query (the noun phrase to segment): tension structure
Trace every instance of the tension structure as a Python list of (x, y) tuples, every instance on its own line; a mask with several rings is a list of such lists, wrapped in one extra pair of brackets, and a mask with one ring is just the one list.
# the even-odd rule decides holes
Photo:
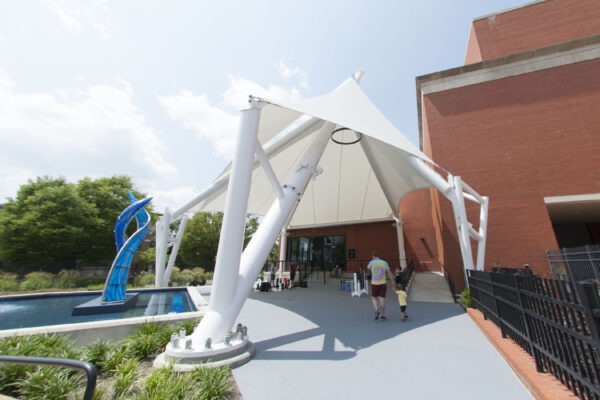
[[(435, 163), (417, 148), (380, 113), (358, 86), (362, 73), (351, 77), (330, 93), (316, 98), (276, 102), (250, 96), (250, 108), (242, 111), (234, 159), (208, 189), (175, 211), (166, 210), (157, 225), (156, 287), (167, 285), (187, 219), (187, 212), (208, 211), (223, 211), (224, 215), (208, 312), (192, 335), (185, 338), (184, 348), (173, 343), (168, 345), (165, 354), (166, 359), (199, 361), (232, 347), (232, 338), (237, 337), (243, 342), (244, 338), (232, 331), (234, 323), (279, 234), (287, 228), (342, 223), (346, 224), (377, 220), (395, 220), (398, 228), (398, 241), (403, 242), (400, 217), (397, 212), (400, 201), (406, 193), (423, 188), (436, 188), (452, 203), (465, 270), (484, 267), (488, 201), (456, 176), (443, 177), (434, 169)], [(264, 215), (264, 219), (242, 253), (246, 214)], [(467, 219), (465, 199), (480, 204), (480, 219), (477, 231)], [(178, 232), (169, 231), (170, 224), (181, 217)], [(477, 258), (474, 262), (470, 238), (477, 241)]]

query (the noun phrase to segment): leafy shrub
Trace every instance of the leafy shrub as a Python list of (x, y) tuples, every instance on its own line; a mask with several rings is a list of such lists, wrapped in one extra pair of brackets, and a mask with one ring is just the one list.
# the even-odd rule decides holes
[(177, 374), (173, 369), (173, 365), (172, 364), (164, 368), (157, 368), (148, 376), (145, 382), (142, 393), (140, 393), (139, 399), (167, 399), (174, 400), (185, 399), (185, 395), (187, 391), (191, 391), (188, 385), (188, 379), (186, 379), (187, 374)]
[(114, 375), (115, 379), (112, 386), (115, 395), (118, 399), (123, 396), (129, 392), (138, 375), (136, 370), (139, 364), (139, 361), (135, 359), (131, 359), (125, 361), (121, 364), (117, 366)]
[(19, 288), (19, 283), (17, 280), (17, 275), (12, 273), (0, 273), (0, 291), (17, 291)]
[(122, 342), (126, 349), (129, 356), (139, 359), (144, 359), (157, 353), (162, 350), (162, 347), (158, 335), (152, 333), (136, 332), (136, 333), (125, 338)]
[(58, 274), (56, 281), (56, 287), (61, 288), (74, 288), (78, 287), (78, 282), (80, 279), (80, 272), (75, 270), (68, 270), (62, 269)]
[(48, 367), (40, 367), (33, 371), (28, 371), (23, 379), (21, 379), (16, 383), (19, 395), (23, 398), (37, 400), (65, 400), (69, 398), (69, 394), (80, 384), (80, 377), (75, 375), (73, 371), (64, 368)]
[(93, 285), (100, 285), (103, 287), (107, 277), (106, 273), (98, 272), (94, 272), (83, 277), (79, 277), (77, 283), (77, 287), (87, 287)]
[(472, 298), (470, 293), (470, 289), (466, 288), (468, 289), (464, 289), (461, 293), (461, 300), (464, 306), (468, 308), (471, 308), (472, 306)]
[(187, 374), (186, 378), (194, 384), (191, 397), (190, 398), (202, 400), (224, 399), (230, 394), (231, 390), (229, 368), (197, 368)]
[(146, 250), (140, 253), (138, 263), (142, 268), (147, 269), (153, 268), (155, 262), (156, 252), (155, 248), (150, 247)]
[(39, 271), (35, 272), (28, 273), (20, 284), (20, 289), (24, 291), (30, 291), (50, 288), (54, 286), (53, 275), (46, 272)]
[(182, 399), (207, 400), (222, 399), (227, 397), (231, 391), (228, 368), (199, 368), (185, 374), (178, 374), (174, 371), (172, 364), (164, 368), (155, 369), (152, 373), (146, 380), (142, 393), (140, 393), (140, 399), (170, 399), (177, 400)]
[(180, 271), (179, 268), (175, 269), (174, 267), (170, 278), (172, 286), (186, 286), (190, 284), (194, 279), (193, 274), (191, 270), (184, 270)]
[(147, 274), (142, 274), (135, 277), (134, 282), (134, 286), (139, 287), (145, 287), (151, 285), (153, 286), (155, 282), (155, 275), (150, 273), (145, 273)]
[[(13, 337), (5, 338), (0, 340), (0, 354), (4, 355), (61, 358), (80, 359), (82, 350), (64, 335), (37, 335), (33, 336)], [(0, 365), (0, 392), (9, 395), (17, 395), (24, 386), (18, 382), (28, 379), (26, 373), (32, 373), (40, 367), (12, 364)], [(35, 380), (37, 375), (31, 379)]]
[(108, 371), (112, 373), (117, 370), (117, 367), (121, 364), (127, 359), (129, 358), (129, 355), (127, 347), (123, 346), (116, 345), (111, 347), (111, 350), (107, 354), (106, 359), (102, 363), (103, 369)]
[(97, 340), (87, 347), (85, 354), (85, 360), (95, 365), (98, 370), (99, 371), (103, 370), (105, 365), (106, 360), (113, 349), (113, 346), (109, 343), (102, 340)]

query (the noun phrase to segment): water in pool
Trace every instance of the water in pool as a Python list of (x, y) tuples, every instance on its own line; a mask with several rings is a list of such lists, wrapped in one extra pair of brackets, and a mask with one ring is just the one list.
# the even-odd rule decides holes
[(0, 299), (0, 330), (53, 325), (137, 317), (196, 311), (196, 310), (186, 290), (182, 290), (176, 291), (162, 291), (140, 292), (135, 306), (126, 311), (103, 314), (72, 316), (73, 307), (98, 297), (98, 293), (73, 294), (56, 296), (52, 295), (45, 295), (28, 298), (16, 299)]

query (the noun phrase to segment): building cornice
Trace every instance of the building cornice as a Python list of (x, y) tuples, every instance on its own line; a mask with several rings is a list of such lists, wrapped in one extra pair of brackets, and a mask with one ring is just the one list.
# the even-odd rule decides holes
[(548, 1), (549, 0), (537, 0), (528, 3), (516, 6), (511, 8), (481, 16), (473, 19), (473, 21), (475, 21), (487, 18), (493, 17), (513, 11), (524, 8)]
[(600, 58), (600, 34), (587, 37), (497, 58), (416, 77), (417, 105), (420, 149), (423, 151), (422, 97), (426, 94), (433, 93), (519, 75), (593, 59)]

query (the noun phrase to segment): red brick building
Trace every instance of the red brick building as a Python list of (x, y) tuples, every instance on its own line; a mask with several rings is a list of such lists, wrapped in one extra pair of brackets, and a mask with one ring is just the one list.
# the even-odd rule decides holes
[[(600, 71), (600, 0), (544, 0), (473, 20), (467, 47), (465, 65), (416, 78), (421, 149), (440, 166), (458, 176), (490, 200), (485, 264), (487, 269), (497, 265), (519, 267), (527, 263), (537, 273), (549, 273), (545, 250), (600, 242)], [(403, 220), (406, 257), (422, 270), (448, 270), (460, 290), (463, 286), (462, 263), (451, 204), (434, 190), (425, 189), (408, 194), (398, 206)], [(355, 259), (369, 258), (370, 250), (376, 249), (391, 261), (399, 258), (395, 229), (390, 222), (289, 232), (290, 237), (345, 235), (345, 263), (350, 271), (359, 268), (348, 257), (348, 250), (354, 250)], [(469, 220), (478, 221), (478, 207), (467, 204)]]
[[(442, 167), (461, 177), (479, 192), (490, 197), (486, 266), (501, 265), (516, 268), (528, 263), (537, 274), (550, 272), (544, 250), (600, 243), (600, 48), (600, 2), (593, 0), (546, 0), (473, 20), (464, 66), (416, 78), (421, 149)], [(461, 261), (451, 207), (447, 201), (434, 193), (412, 193), (403, 200), (400, 207), (405, 223), (407, 241), (416, 243), (416, 236), (429, 243), (430, 253), (417, 246), (406, 256), (416, 258), (425, 268), (439, 268), (436, 263), (447, 266), (455, 281), (462, 281), (459, 265)], [(420, 204), (431, 210), (431, 215), (408, 218)], [(477, 211), (473, 208), (467, 210), (470, 216)]]

